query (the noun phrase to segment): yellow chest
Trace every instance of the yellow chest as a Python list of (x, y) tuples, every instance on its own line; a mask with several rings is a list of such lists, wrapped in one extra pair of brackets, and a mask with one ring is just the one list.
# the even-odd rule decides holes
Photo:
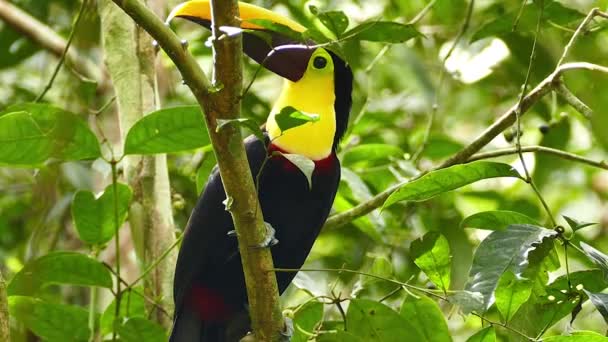
[[(305, 77), (296, 83), (286, 80), (282, 91), (267, 120), (266, 127), (272, 143), (281, 149), (290, 153), (303, 155), (313, 160), (322, 160), (331, 154), (336, 128), (336, 119), (334, 107), (335, 97), (332, 78), (326, 77)], [(275, 120), (275, 115), (287, 106), (291, 106), (302, 112), (319, 115), (319, 120), (315, 122), (309, 122), (303, 125), (281, 132)]]

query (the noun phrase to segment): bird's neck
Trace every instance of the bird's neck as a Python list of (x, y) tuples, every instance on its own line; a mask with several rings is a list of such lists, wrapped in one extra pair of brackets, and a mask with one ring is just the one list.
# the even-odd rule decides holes
[[(326, 158), (332, 153), (334, 138), (336, 131), (336, 117), (334, 107), (335, 97), (333, 76), (313, 77), (306, 75), (296, 83), (286, 80), (282, 91), (267, 120), (266, 127), (272, 144), (286, 152), (305, 156), (313, 160), (321, 160)], [(275, 120), (275, 115), (288, 105), (302, 112), (319, 115), (319, 120), (315, 122), (309, 122), (303, 125), (281, 132)]]

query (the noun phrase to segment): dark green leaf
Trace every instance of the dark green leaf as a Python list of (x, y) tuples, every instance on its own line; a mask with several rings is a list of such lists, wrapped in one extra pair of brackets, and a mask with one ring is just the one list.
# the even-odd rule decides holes
[(128, 320), (121, 326), (118, 329), (118, 334), (120, 335), (121, 341), (126, 342), (167, 342), (167, 336), (164, 328), (156, 323), (144, 318), (136, 317)]
[(312, 14), (316, 16), (323, 24), (326, 27), (339, 38), (345, 31), (348, 27), (349, 23), (348, 17), (341, 11), (319, 11), (317, 7), (313, 5), (309, 5), (309, 8)]
[(315, 163), (310, 159), (304, 156), (296, 154), (291, 154), (283, 153), (278, 152), (288, 160), (294, 165), (303, 173), (306, 178), (308, 182), (309, 188), (312, 187), (312, 175), (314, 171), (315, 167)]
[(47, 303), (35, 298), (20, 296), (9, 296), (8, 301), (10, 315), (25, 326), (35, 334), (44, 340), (53, 341), (63, 341), (67, 342), (88, 341), (90, 333), (88, 326), (88, 311), (83, 308), (73, 306)]
[(511, 320), (511, 319), (519, 309), (529, 298), (532, 292), (533, 282), (528, 279), (522, 279), (517, 277), (512, 271), (509, 270), (503, 273), (498, 282), (495, 292), (495, 299), (497, 308), (507, 322)]
[(282, 133), (287, 130), (301, 126), (308, 123), (314, 123), (319, 121), (320, 116), (317, 114), (309, 114), (301, 112), (293, 107), (289, 106), (283, 108), (279, 113), (275, 114), (275, 120), (279, 129)]
[(117, 201), (118, 209), (118, 227), (121, 226), (126, 218), (132, 195), (131, 189), (126, 184), (117, 183), (118, 196), (115, 196), (113, 185), (109, 185), (101, 196), (97, 200), (91, 191), (80, 191), (76, 193), (72, 202), (72, 216), (77, 230), (81, 239), (85, 242), (91, 244), (106, 244), (113, 236), (116, 231), (114, 214), (115, 212), (115, 200)]
[(50, 158), (56, 158), (62, 160), (75, 160), (94, 159), (101, 156), (99, 144), (96, 137), (84, 121), (74, 114), (49, 105), (28, 103), (11, 106), (0, 114), (0, 159), (0, 163), (19, 165), (37, 165)]
[(413, 25), (403, 24), (395, 22), (381, 21), (373, 21), (361, 24), (343, 34), (343, 37), (349, 40), (355, 40), (390, 43), (402, 43), (419, 36), (423, 35), (415, 29)]
[(177, 152), (195, 149), (209, 144), (209, 138), (200, 108), (197, 106), (183, 106), (164, 109), (148, 114), (134, 124), (127, 134), (125, 141), (125, 146), (124, 150), (125, 154), (152, 154)]
[(365, 144), (356, 146), (345, 151), (342, 160), (344, 166), (348, 166), (372, 163), (376, 161), (388, 161), (392, 158), (402, 158), (404, 154), (403, 150), (396, 146), (385, 144)]
[(261, 141), (265, 140), (264, 134), (261, 129), (259, 124), (253, 120), (248, 118), (239, 118), (237, 119), (232, 119), (228, 120), (220, 119), (217, 120), (216, 132), (219, 132), (225, 125), (230, 124), (234, 124), (240, 126), (249, 130)]
[(489, 326), (479, 331), (472, 336), (468, 338), (466, 342), (495, 342), (496, 340), (496, 334), (495, 329), (493, 326)]
[(606, 322), (608, 323), (608, 294), (602, 293), (593, 293), (586, 290), (584, 290), (590, 300), (603, 317)]
[(108, 288), (112, 288), (112, 279), (108, 270), (102, 263), (83, 254), (72, 252), (53, 252), (29, 262), (23, 269), (14, 276), (9, 285), (7, 290), (9, 295), (36, 295), (40, 289), (46, 286), (56, 284), (69, 284), (83, 286), (96, 286)]
[(420, 336), (425, 337), (419, 342), (448, 342), (452, 341), (447, 325), (442, 312), (438, 306), (437, 303), (427, 297), (423, 296), (416, 298), (412, 296), (408, 296), (403, 303), (401, 307), (400, 314), (418, 330)]
[(296, 31), (289, 27), (271, 20), (265, 19), (249, 19), (245, 21), (257, 25), (269, 31), (279, 33), (284, 36), (292, 40), (299, 42), (303, 42), (304, 40), (301, 32)]
[(450, 288), (451, 259), (449, 245), (447, 239), (442, 235), (436, 232), (429, 232), (419, 239), (412, 242), (410, 249), (414, 262), (427, 276), (431, 281), (445, 292)]
[(608, 282), (608, 256), (603, 253), (602, 252), (583, 242), (580, 243), (583, 250), (590, 260), (594, 262), (601, 269), (604, 274), (604, 279)]
[(576, 331), (571, 333), (571, 335), (567, 336), (552, 336), (544, 338), (543, 339), (544, 342), (608, 342), (608, 338), (599, 334), (595, 332), (587, 331)]
[(509, 225), (516, 224), (522, 224), (541, 225), (535, 220), (518, 212), (502, 210), (495, 211), (487, 211), (474, 214), (464, 219), (460, 224), (461, 228), (472, 228), (494, 230), (505, 230)]
[(597, 223), (592, 223), (582, 222), (570, 217), (566, 216), (567, 215), (562, 215), (569, 225), (574, 232), (575, 232), (583, 228), (594, 225)]
[(396, 191), (391, 194), (382, 207), (386, 208), (395, 203), (402, 201), (421, 201), (429, 199), (439, 194), (462, 187), (480, 180), (501, 177), (514, 177), (521, 178), (517, 171), (507, 164), (481, 161), (467, 164), (451, 166), (451, 167), (430, 172), (420, 178), (404, 184)]
[(298, 309), (295, 313), (294, 322), (294, 333), (290, 342), (306, 342), (313, 333), (315, 328), (323, 318), (323, 303), (319, 302), (315, 300), (307, 303)]
[(482, 241), (475, 253), (466, 289), (470, 291), (480, 292), (484, 297), (484, 302), (486, 310), (492, 303), (493, 294), (498, 284), (500, 278), (505, 272), (510, 271), (520, 276), (530, 279), (534, 278), (537, 268), (545, 257), (553, 248), (553, 239), (556, 235), (555, 231), (531, 225), (512, 225), (503, 231), (494, 231)]
[(478, 312), (484, 310), (484, 298), (482, 294), (478, 292), (462, 291), (451, 291), (448, 295), (449, 302), (458, 306), (463, 313), (467, 314), (471, 312)]
[(421, 341), (422, 337), (414, 327), (412, 323), (409, 322), (389, 307), (379, 302), (363, 299), (354, 299), (350, 303), (346, 316), (348, 327), (348, 332), (353, 334), (365, 341), (369, 342), (414, 341)]
[[(131, 290), (123, 293), (120, 303), (120, 309), (118, 322), (121, 322), (127, 319), (137, 317), (146, 318), (145, 301), (143, 295), (143, 287), (136, 287)], [(102, 334), (112, 333), (114, 324), (116, 303), (116, 299), (114, 299), (104, 311), (100, 319), (100, 330)]]

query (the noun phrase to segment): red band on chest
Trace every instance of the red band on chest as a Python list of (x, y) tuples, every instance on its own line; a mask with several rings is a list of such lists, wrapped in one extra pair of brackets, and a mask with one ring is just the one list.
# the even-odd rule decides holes
[(230, 318), (235, 309), (225, 302), (222, 295), (215, 290), (194, 284), (188, 298), (189, 302), (188, 304), (197, 312), (203, 321), (216, 322), (224, 321)]
[[(334, 164), (336, 159), (336, 155), (332, 152), (328, 157), (320, 160), (312, 160), (315, 164), (315, 173), (322, 173), (327, 172), (332, 170)], [(284, 157), (280, 156), (279, 156), (273, 158), (280, 158), (283, 162), (283, 166), (286, 171), (299, 171), (297, 167), (292, 163)], [(280, 152), (284, 154), (288, 154), (290, 153), (275, 145), (271, 143), (268, 148), (268, 153), (276, 152)]]

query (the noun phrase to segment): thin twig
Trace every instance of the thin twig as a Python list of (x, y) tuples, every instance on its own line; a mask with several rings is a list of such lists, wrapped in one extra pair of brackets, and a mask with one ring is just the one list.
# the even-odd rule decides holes
[(558, 81), (555, 87), (554, 91), (563, 98), (566, 102), (580, 113), (587, 119), (591, 119), (593, 116), (593, 110), (589, 107), (574, 94), (570, 90), (562, 81)]
[[(120, 304), (122, 295), (121, 288), (121, 266), (120, 268), (121, 253), (119, 233), (120, 226), (119, 219), (118, 188), (117, 160), (112, 159), (111, 163), (112, 177), (112, 183), (114, 199), (113, 204), (113, 213), (115, 236), (115, 264), (116, 269), (115, 273), (118, 280), (116, 283), (116, 296), (115, 298), (116, 306), (114, 314), (114, 325), (118, 321), (120, 313)], [(115, 326), (112, 330), (112, 340), (116, 342), (116, 329)]]
[(425, 17), (428, 12), (432, 9), (437, 0), (431, 0), (418, 14), (407, 23), (409, 25), (414, 25), (416, 24)]
[(176, 238), (172, 245), (169, 246), (158, 258), (148, 265), (148, 267), (141, 273), (139, 277), (134, 280), (129, 286), (130, 288), (146, 277), (149, 272), (150, 272), (171, 253), (173, 249), (177, 247), (182, 240), (185, 234), (181, 234), (180, 236)]
[(505, 329), (515, 333), (528, 340), (529, 341), (537, 341), (537, 339), (529, 336), (509, 326), (505, 323), (498, 322), (490, 320), (486, 318), (482, 315), (472, 312), (471, 314), (474, 316), (478, 317), (489, 324), (495, 326), (499, 326)]
[(62, 53), (55, 69), (51, 77), (46, 86), (41, 93), (37, 97), (34, 102), (38, 102), (42, 100), (46, 94), (52, 87), (55, 80), (60, 70), (64, 63), (78, 26), (81, 20), (83, 14), (88, 4), (88, 0), (83, 0), (79, 11), (72, 26), (70, 34), (64, 49)]
[[(596, 161), (585, 158), (578, 155), (560, 150), (547, 147), (534, 145), (535, 146), (527, 146), (521, 147), (521, 152), (525, 153), (530, 152), (536, 152), (554, 155), (560, 158), (581, 163), (598, 168), (608, 170), (608, 163), (605, 161)], [(469, 162), (486, 159), (494, 158), (502, 156), (517, 154), (519, 150), (516, 148), (508, 148), (480, 153), (474, 155), (466, 161)]]
[(558, 61), (557, 66), (558, 67), (562, 65), (569, 52), (580, 35), (587, 25), (594, 17), (600, 13), (599, 8), (593, 8), (587, 15), (581, 23), (577, 28), (567, 44), (564, 49), (562, 55)]

